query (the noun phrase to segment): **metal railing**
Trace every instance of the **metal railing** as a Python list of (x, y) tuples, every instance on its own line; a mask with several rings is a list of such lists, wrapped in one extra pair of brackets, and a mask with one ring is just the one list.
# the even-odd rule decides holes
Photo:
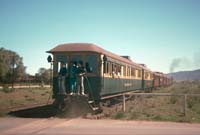
[(127, 100), (126, 96), (128, 95), (129, 96), (175, 96), (184, 97), (183, 104), (183, 113), (186, 117), (187, 113), (187, 107), (188, 109), (187, 105), (187, 101), (188, 97), (193, 97), (197, 96), (200, 97), (200, 94), (182, 94), (166, 93), (123, 93), (120, 95), (117, 96), (122, 96), (123, 98), (123, 100), (122, 109), (124, 113), (126, 110), (126, 98)]

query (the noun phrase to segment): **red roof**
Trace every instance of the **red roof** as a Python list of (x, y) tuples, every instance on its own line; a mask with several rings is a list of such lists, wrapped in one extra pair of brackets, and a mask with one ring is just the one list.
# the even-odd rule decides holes
[(66, 44), (61, 44), (55, 47), (49, 51), (46, 52), (51, 53), (52, 53), (67, 52), (95, 52), (103, 54), (117, 60), (130, 64), (141, 68), (141, 67), (147, 70), (150, 70), (140, 65), (135, 63), (132, 61), (115, 54), (101, 48), (94, 44), (88, 43), (68, 43)]
[(102, 52), (103, 49), (93, 44), (87, 43), (68, 43), (66, 44), (61, 44), (57, 46), (49, 51), (47, 51), (51, 53), (64, 52), (75, 52), (79, 51), (83, 52), (81, 51), (98, 52), (98, 53)]
[(159, 72), (154, 72), (155, 75), (159, 76), (163, 76), (163, 73)]

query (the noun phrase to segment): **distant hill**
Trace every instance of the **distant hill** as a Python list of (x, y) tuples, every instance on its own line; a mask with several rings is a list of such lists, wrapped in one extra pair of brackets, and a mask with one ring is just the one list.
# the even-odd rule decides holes
[(175, 79), (173, 80), (180, 81), (185, 81), (190, 80), (188, 81), (196, 80), (200, 80), (200, 68), (199, 70), (189, 71), (183, 71), (171, 73), (167, 74)]

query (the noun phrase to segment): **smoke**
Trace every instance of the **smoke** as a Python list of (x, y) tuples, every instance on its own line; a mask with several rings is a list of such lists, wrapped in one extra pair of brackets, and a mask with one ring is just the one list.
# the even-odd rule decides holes
[(178, 68), (179, 67), (182, 60), (181, 58), (176, 58), (174, 59), (173, 59), (171, 64), (170, 67), (170, 72), (174, 72), (175, 68)]
[(170, 72), (173, 72), (177, 69), (182, 68), (186, 69), (184, 68), (191, 68), (192, 67), (192, 63), (191, 60), (185, 57), (181, 58), (177, 58), (173, 59), (171, 64), (170, 67)]
[(200, 68), (200, 50), (194, 53), (193, 63), (195, 67), (196, 68)]
[(193, 54), (193, 58), (189, 59), (188, 57), (176, 58), (173, 59), (170, 65), (170, 72), (175, 72), (173, 71), (182, 69), (186, 70), (191, 69), (189, 70), (194, 69), (200, 69), (200, 51), (198, 51)]

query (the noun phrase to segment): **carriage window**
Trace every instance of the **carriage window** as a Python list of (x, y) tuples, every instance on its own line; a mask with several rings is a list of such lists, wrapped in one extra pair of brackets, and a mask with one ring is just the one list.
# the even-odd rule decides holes
[(104, 62), (104, 73), (109, 74), (111, 76), (117, 77), (115, 76), (120, 77), (122, 74), (123, 68), (124, 67), (120, 65), (115, 63), (110, 62), (106, 62), (105, 64)]
[(149, 75), (149, 73), (147, 72), (145, 72), (145, 79), (148, 79)]
[(135, 73), (135, 77), (138, 77), (138, 72), (139, 72), (136, 68)]
[(68, 64), (66, 62), (60, 61), (58, 63), (58, 71), (56, 72), (60, 72), (61, 67), (61, 63), (64, 63), (65, 67), (68, 68)]
[(67, 63), (67, 56), (63, 55), (56, 55), (56, 60), (57, 62), (61, 62), (61, 61), (65, 63)]
[(58, 73), (60, 70), (61, 66), (61, 62), (63, 62), (65, 65), (67, 69), (68, 63), (67, 65), (68, 61), (68, 57), (64, 55), (57, 55), (55, 56), (56, 58), (55, 57), (56, 61), (54, 64), (54, 73)]
[(96, 72), (97, 70), (97, 56), (95, 55), (90, 55), (86, 56), (86, 58), (85, 67), (87, 72)]
[(141, 70), (138, 70), (138, 77), (141, 78), (142, 74)]
[(112, 63), (110, 62), (108, 62), (108, 72), (111, 77), (112, 75)]
[(74, 55), (71, 57), (71, 61), (75, 63), (76, 64), (81, 61), (83, 61), (83, 59), (81, 55)]
[(149, 79), (153, 79), (153, 76), (151, 72), (149, 78)]
[(120, 76), (120, 65), (116, 64), (112, 64), (112, 73), (115, 75)]
[(144, 79), (147, 79), (147, 74), (148, 73), (144, 72)]
[(131, 76), (131, 67), (129, 67), (129, 76)]
[(112, 64), (112, 69), (111, 71), (113, 74), (114, 70), (114, 64), (112, 62), (111, 66)]
[(131, 75), (129, 73), (129, 69), (130, 69), (127, 65), (127, 76)]
[(135, 77), (135, 71), (137, 71), (133, 68), (131, 68), (131, 76), (134, 77)]
[(127, 65), (127, 76), (129, 76), (129, 67)]
[(123, 66), (123, 76), (126, 76), (126, 66)]
[(109, 64), (110, 63), (106, 62), (104, 64), (104, 73), (108, 73), (109, 71)]
[(118, 76), (121, 76), (121, 65), (117, 65), (117, 71), (116, 72)]

